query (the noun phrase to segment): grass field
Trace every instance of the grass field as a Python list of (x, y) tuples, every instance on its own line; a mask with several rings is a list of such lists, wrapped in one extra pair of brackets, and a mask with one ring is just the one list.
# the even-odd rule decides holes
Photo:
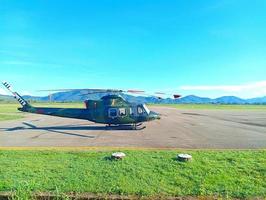
[(10, 103), (0, 103), (0, 121), (7, 120), (11, 120), (18, 119), (23, 117), (23, 113), (22, 113), (18, 111), (17, 112), (17, 107), (19, 107), (19, 105), (18, 104)]
[(228, 198), (248, 198), (255, 197), (266, 198), (266, 150), (244, 151), (234, 151), (230, 150), (224, 151), (196, 150), (191, 150), (185, 151), (193, 155), (193, 161), (185, 163), (176, 161), (176, 154), (181, 152), (181, 150), (123, 150), (127, 156), (124, 160), (116, 161), (110, 159), (111, 150), (106, 150), (99, 151), (93, 150), (88, 151), (39, 150), (0, 150), (0, 191), (13, 191), (17, 192), (17, 197), (34, 192), (68, 193), (68, 192), (101, 194), (104, 195), (114, 194), (152, 197), (157, 196), (176, 196), (180, 197), (189, 196), (205, 196)]
[[(23, 113), (17, 110), (18, 107), (22, 107), (17, 103), (0, 103), (0, 121), (7, 120), (12, 120), (22, 118), (24, 117), (25, 113)], [(80, 103), (35, 103), (34, 106), (47, 107), (55, 107), (76, 108), (80, 108), (84, 107), (84, 104)]]
[[(246, 111), (244, 110), (256, 111), (265, 110), (266, 112), (266, 105), (224, 105), (204, 104), (152, 104), (148, 106), (164, 106), (173, 107), (179, 109), (209, 109), (230, 110), (241, 110)], [(25, 115), (17, 110), (17, 108), (21, 106), (20, 105), (16, 103), (0, 103), (0, 121), (5, 120), (9, 120), (22, 118)], [(82, 103), (34, 103), (33, 106), (48, 107), (55, 107), (74, 108), (84, 108), (84, 104)]]

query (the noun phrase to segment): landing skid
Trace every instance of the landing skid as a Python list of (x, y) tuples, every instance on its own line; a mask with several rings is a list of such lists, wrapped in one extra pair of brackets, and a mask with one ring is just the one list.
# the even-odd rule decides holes
[[(146, 128), (146, 126), (142, 126), (142, 123), (139, 123), (139, 124), (133, 124), (132, 127), (134, 130), (142, 130)], [(141, 126), (142, 126), (142, 127)]]
[(146, 128), (146, 126), (142, 126), (142, 123), (138, 123), (140, 124), (128, 124), (116, 125), (110, 124), (106, 125), (107, 130), (108, 129), (115, 130), (142, 130)]

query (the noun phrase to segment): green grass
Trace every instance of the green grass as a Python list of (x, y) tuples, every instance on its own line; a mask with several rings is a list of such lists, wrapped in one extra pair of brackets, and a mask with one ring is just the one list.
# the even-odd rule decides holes
[[(24, 117), (25, 113), (23, 113), (17, 110), (18, 107), (22, 107), (17, 103), (0, 103), (0, 121), (8, 120), (12, 120), (22, 118)], [(84, 106), (84, 104), (80, 103), (34, 103), (33, 106), (46, 107), (56, 107), (73, 108), (83, 108)]]
[(5, 114), (0, 114), (0, 121), (11, 120), (19, 119), (23, 117), (24, 116), (19, 115), (15, 115)]
[(1, 102), (0, 107), (0, 121), (8, 120), (12, 120), (21, 118), (23, 117), (23, 113), (22, 113), (18, 111), (17, 112), (17, 107), (19, 107), (19, 105), (17, 104), (10, 103), (6, 103), (2, 104)]
[(127, 156), (123, 161), (115, 161), (110, 159), (111, 151), (82, 151), (42, 150), (38, 151), (30, 150), (0, 150), (0, 191), (17, 191), (17, 194), (25, 195), (24, 189), (26, 192), (26, 196), (29, 192), (47, 192), (58, 193), (58, 191), (66, 193), (71, 192), (83, 193), (85, 192), (105, 195), (107, 194), (130, 195), (155, 197), (153, 196), (207, 196), (227, 198), (246, 198), (255, 197), (266, 198), (266, 150), (240, 151), (227, 150), (225, 151), (201, 150), (189, 150), (184, 152), (189, 152), (193, 157), (193, 161), (185, 163), (176, 161), (176, 154), (185, 151), (183, 150), (124, 150)]

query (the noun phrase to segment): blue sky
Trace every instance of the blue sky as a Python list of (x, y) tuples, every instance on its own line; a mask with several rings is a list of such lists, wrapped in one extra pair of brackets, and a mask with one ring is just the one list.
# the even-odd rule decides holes
[[(152, 91), (174, 91), (183, 95), (193, 94), (202, 96), (215, 97), (225, 95), (236, 95), (242, 97), (266, 96), (266, 0), (260, 0), (134, 0), (130, 1), (120, 0), (99, 0), (95, 1), (85, 0), (0, 0), (0, 79), (9, 81), (17, 90), (26, 93), (36, 94), (35, 90), (42, 89), (67, 88), (118, 88), (141, 89)], [(1, 88), (0, 93), (4, 92)]]

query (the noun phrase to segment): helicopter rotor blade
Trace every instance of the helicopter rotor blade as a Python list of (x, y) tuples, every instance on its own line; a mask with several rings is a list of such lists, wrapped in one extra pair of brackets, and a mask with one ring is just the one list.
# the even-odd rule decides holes
[(78, 94), (78, 96), (84, 96), (94, 94), (103, 94), (107, 92), (88, 92), (90, 93)]
[(100, 92), (105, 93), (111, 92), (116, 93), (124, 92), (123, 90), (113, 89), (52, 89), (48, 90), (36, 90), (39, 92), (61, 92), (76, 91), (88, 91), (94, 93)]
[(173, 97), (174, 95), (174, 99), (178, 99), (178, 98), (182, 97), (182, 96), (178, 94), (174, 94)]
[(86, 93), (78, 95), (81, 96), (92, 94), (110, 93), (126, 93), (137, 94), (141, 95), (148, 96), (160, 99), (164, 99), (163, 95), (164, 96), (170, 96), (175, 99), (177, 99), (181, 97), (181, 95), (177, 94), (170, 94), (163, 92), (155, 92), (152, 94), (146, 93), (146, 92), (142, 90), (128, 89), (130, 90), (112, 89), (101, 89), (89, 88), (85, 89), (60, 89), (42, 90), (37, 90), (40, 92), (61, 92), (78, 91), (85, 91)]
[(109, 93), (107, 92), (114, 93), (123, 93), (121, 92), (130, 93), (143, 93), (146, 91), (140, 90), (135, 90), (131, 89), (127, 90), (115, 89), (52, 89), (48, 90), (36, 90), (39, 92), (60, 92), (77, 91), (84, 91), (92, 93)]
[(125, 92), (130, 93), (144, 93), (146, 91), (140, 90), (128, 90)]
[(169, 94), (162, 92), (155, 92), (156, 95), (164, 95), (171, 96), (175, 99), (177, 99), (181, 97), (181, 95), (177, 94)]

